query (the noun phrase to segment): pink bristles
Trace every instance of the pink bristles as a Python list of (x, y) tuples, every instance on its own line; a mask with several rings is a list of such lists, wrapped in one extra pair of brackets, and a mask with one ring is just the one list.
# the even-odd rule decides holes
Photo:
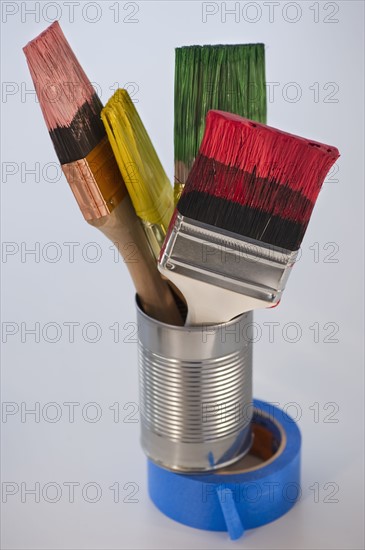
[(57, 21), (30, 42), (23, 48), (40, 103), (46, 124), (49, 130), (61, 127), (67, 127), (72, 121), (76, 113), (85, 103), (90, 102), (95, 92), (89, 80), (84, 72), (66, 39)]

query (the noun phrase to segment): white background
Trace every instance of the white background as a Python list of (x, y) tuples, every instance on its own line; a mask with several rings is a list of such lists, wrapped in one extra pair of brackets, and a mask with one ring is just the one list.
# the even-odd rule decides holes
[[(119, 23), (116, 2), (80, 3), (76, 4), (73, 23), (66, 2), (40, 2), (39, 22), (27, 10), (36, 8), (35, 2), (2, 2), (2, 208), (1, 217), (3, 245), (9, 254), (2, 256), (2, 323), (3, 333), (2, 390), (3, 408), (15, 414), (2, 416), (2, 488), (15, 490), (2, 504), (2, 547), (8, 549), (235, 548), (363, 549), (363, 300), (362, 290), (364, 113), (363, 108), (364, 5), (362, 1), (332, 2), (280, 2), (271, 21), (268, 3), (240, 2), (238, 14), (223, 16), (235, 3), (210, 3), (209, 9), (218, 13), (203, 18), (202, 2), (138, 2), (134, 17), (134, 4), (119, 3)], [(116, 263), (109, 243), (83, 220), (66, 182), (51, 164), (57, 161), (39, 107), (30, 91), (32, 86), (21, 47), (47, 27), (58, 12), (65, 34), (91, 80), (98, 84), (104, 103), (118, 84), (128, 86), (169, 176), (173, 176), (173, 94), (174, 48), (185, 44), (265, 42), (267, 79), (275, 93), (268, 104), (268, 124), (338, 147), (341, 153), (337, 171), (324, 186), (302, 246), (302, 257), (294, 269), (280, 308), (258, 312), (254, 364), (254, 396), (277, 403), (298, 419), (303, 438), (301, 501), (283, 519), (251, 532), (233, 544), (226, 533), (210, 533), (187, 528), (164, 517), (149, 500), (146, 488), (145, 458), (139, 445), (139, 425), (134, 414), (138, 405), (136, 343), (127, 341), (135, 326), (134, 292), (123, 262)], [(55, 482), (63, 489), (58, 502), (50, 503), (56, 492), (45, 484)], [(33, 487), (40, 483), (40, 503), (24, 491)], [(24, 331), (39, 323), (40, 341)], [(74, 343), (69, 342), (68, 322), (76, 322)], [(95, 496), (91, 482), (102, 490), (98, 503), (87, 502)], [(70, 504), (68, 482), (76, 482), (74, 502)], [(97, 334), (90, 323), (97, 323), (101, 336), (97, 343), (89, 342)], [(137, 503), (123, 502), (135, 487)], [(272, 343), (267, 323), (278, 323)], [(71, 423), (67, 403), (78, 403)], [(40, 417), (24, 413), (39, 403)], [(69, 258), (70, 243), (76, 243), (74, 262)], [(115, 502), (112, 486), (120, 488), (119, 502)], [(115, 343), (112, 327), (119, 327), (119, 343)], [(37, 162), (40, 174), (26, 174)], [(24, 251), (39, 246), (38, 257)], [(102, 415), (99, 421), (90, 421), (98, 410)], [(57, 423), (50, 421), (55, 414), (62, 415)], [(97, 251), (101, 260), (91, 262)], [(60, 261), (51, 262), (56, 252)]]

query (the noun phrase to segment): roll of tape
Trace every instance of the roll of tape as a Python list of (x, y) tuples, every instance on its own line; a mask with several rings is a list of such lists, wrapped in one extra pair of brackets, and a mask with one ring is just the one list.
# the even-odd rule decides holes
[(290, 510), (300, 496), (300, 457), (301, 439), (300, 432), (294, 420), (283, 411), (266, 402), (254, 400), (254, 407), (252, 425), (254, 436), (254, 442), (249, 456), (226, 468), (205, 474), (184, 474), (168, 470), (148, 460), (148, 480), (150, 497), (156, 506), (167, 516), (183, 524), (196, 528), (214, 531), (227, 531), (233, 540), (239, 538), (245, 530), (266, 524), (277, 519)]

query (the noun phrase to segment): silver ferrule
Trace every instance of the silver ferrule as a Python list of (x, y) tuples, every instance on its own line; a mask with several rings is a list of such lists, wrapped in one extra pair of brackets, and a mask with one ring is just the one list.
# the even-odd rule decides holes
[(159, 262), (162, 267), (188, 277), (274, 304), (279, 301), (286, 284), (291, 268), (295, 262), (298, 252), (275, 247), (228, 231), (187, 218), (178, 213), (174, 225), (170, 231), (168, 240)]
[(160, 251), (164, 241), (166, 235), (166, 231), (164, 229), (161, 224), (153, 224), (141, 219), (141, 222), (148, 242), (153, 255), (157, 260), (160, 254)]
[(208, 471), (233, 463), (249, 451), (251, 444), (252, 392), (252, 313), (246, 313), (225, 324), (190, 327), (177, 327), (159, 322), (145, 315), (137, 304), (139, 367), (139, 379), (142, 447), (149, 458), (166, 468), (185, 472)]

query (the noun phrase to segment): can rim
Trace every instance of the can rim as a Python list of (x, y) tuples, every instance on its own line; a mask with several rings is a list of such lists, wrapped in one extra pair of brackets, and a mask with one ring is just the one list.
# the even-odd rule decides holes
[(202, 329), (208, 327), (212, 329), (221, 329), (235, 324), (242, 318), (246, 316), (252, 312), (246, 312), (239, 315), (235, 317), (227, 322), (213, 324), (205, 323), (200, 325), (188, 326), (182, 326), (172, 325), (155, 319), (146, 314), (142, 309), (138, 295), (136, 293), (135, 297), (135, 301), (138, 314), (140, 315), (149, 322), (155, 325), (168, 328), (169, 330), (173, 330), (177, 332), (201, 332)]

